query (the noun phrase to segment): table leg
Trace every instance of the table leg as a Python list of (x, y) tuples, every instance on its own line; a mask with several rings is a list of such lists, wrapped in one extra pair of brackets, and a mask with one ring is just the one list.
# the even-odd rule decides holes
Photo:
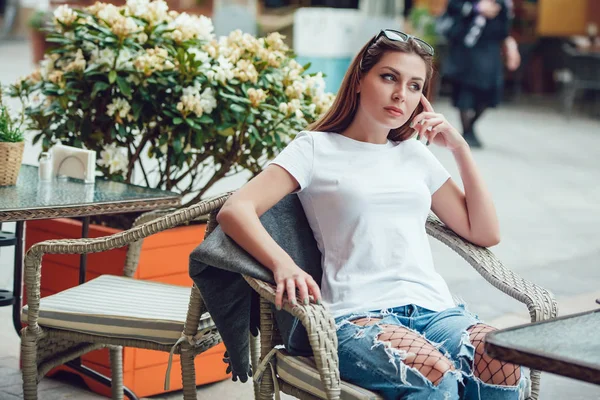
[[(79, 285), (83, 284), (86, 280), (87, 258), (87, 254), (82, 254), (80, 257)], [(82, 233), (81, 237), (86, 239), (89, 235), (89, 231), (90, 217), (83, 217), (82, 226)]]
[(25, 230), (25, 221), (17, 221), (15, 233), (16, 240), (15, 249), (14, 266), (13, 289), (13, 325), (15, 330), (19, 335), (22, 328), (21, 320), (22, 298), (22, 287), (23, 283), (22, 280), (24, 256)]

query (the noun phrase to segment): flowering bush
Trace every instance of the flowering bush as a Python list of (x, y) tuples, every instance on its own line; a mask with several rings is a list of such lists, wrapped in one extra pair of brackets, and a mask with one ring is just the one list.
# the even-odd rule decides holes
[(35, 72), (12, 86), (12, 96), (23, 98), (30, 129), (37, 131), (33, 142), (42, 141), (44, 151), (57, 142), (97, 151), (97, 167), (109, 179), (132, 182), (134, 169), (139, 169), (146, 185), (177, 191), (187, 196), (187, 203), (199, 200), (214, 183), (227, 175), (245, 170), (257, 175), (268, 160), (300, 130), (318, 118), (331, 104), (333, 96), (325, 92), (321, 74), (307, 74), (304, 67), (298, 64), (278, 33), (260, 39), (237, 31), (216, 40), (210, 18), (171, 11), (163, 0), (128, 0), (125, 6), (98, 3), (80, 11), (62, 5), (56, 9), (49, 40), (58, 45), (45, 58)]

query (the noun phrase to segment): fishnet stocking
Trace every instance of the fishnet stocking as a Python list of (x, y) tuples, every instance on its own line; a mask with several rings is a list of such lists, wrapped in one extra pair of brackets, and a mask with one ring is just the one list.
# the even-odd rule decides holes
[[(435, 385), (438, 385), (447, 371), (454, 369), (453, 363), (421, 336), (404, 327), (386, 324), (379, 325), (384, 330), (377, 338), (383, 342), (389, 342), (393, 348), (405, 351), (407, 355), (403, 362), (410, 367), (417, 369), (420, 373)], [(372, 325), (380, 321), (380, 319), (368, 318), (363, 318), (352, 321), (355, 325), (364, 326)]]
[(503, 362), (492, 358), (484, 353), (484, 342), (486, 334), (497, 329), (484, 324), (477, 324), (468, 329), (470, 336), (470, 340), (475, 349), (474, 363), (475, 367), (474, 375), (484, 382), (498, 385), (513, 386), (517, 385), (520, 379), (521, 375), (520, 367), (514, 364)]

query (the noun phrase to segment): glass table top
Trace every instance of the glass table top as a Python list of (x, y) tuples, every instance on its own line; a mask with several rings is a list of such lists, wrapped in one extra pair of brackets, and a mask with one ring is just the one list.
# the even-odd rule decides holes
[(506, 329), (495, 333), (493, 340), (494, 344), (560, 360), (570, 360), (580, 363), (600, 368), (600, 337), (598, 333), (600, 329), (600, 309), (593, 312), (566, 316), (547, 322)]
[[(48, 182), (40, 182), (38, 178), (38, 167), (22, 164), (16, 186), (0, 186), (0, 221), (20, 220), (19, 213), (28, 212), (29, 219), (43, 218), (41, 214), (50, 214), (53, 209), (70, 210), (74, 213), (65, 212), (60, 216), (89, 215), (129, 211), (140, 211), (161, 207), (176, 206), (180, 204), (180, 197), (177, 193), (117, 182), (110, 181), (103, 178), (97, 178), (94, 184), (87, 184), (80, 180), (68, 178), (54, 179)], [(36, 215), (36, 210), (41, 215)], [(122, 209), (129, 207), (126, 211)]]

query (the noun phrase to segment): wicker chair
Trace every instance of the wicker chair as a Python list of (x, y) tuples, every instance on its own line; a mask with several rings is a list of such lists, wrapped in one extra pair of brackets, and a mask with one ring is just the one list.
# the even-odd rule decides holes
[[(272, 307), (275, 297), (275, 288), (272, 284), (247, 276), (243, 276), (249, 285), (260, 294), (260, 336), (251, 340), (251, 360), (254, 373), (255, 396), (257, 400), (273, 399), (273, 395), (281, 391), (301, 399), (380, 399), (376, 394), (342, 381), (339, 374), (336, 331), (333, 319), (324, 306), (312, 303), (304, 306), (299, 300), (295, 307), (285, 301), (283, 309), (297, 317), (307, 330), (309, 341), (313, 351), (313, 357), (292, 357), (281, 348), (283, 342), (277, 328)], [(447, 245), (462, 257), (493, 286), (526, 305), (533, 322), (554, 318), (557, 314), (557, 304), (550, 292), (521, 278), (507, 268), (487, 249), (476, 246), (462, 239), (449, 229), (434, 215), (429, 215), (426, 226), (427, 233)], [(537, 399), (539, 394), (540, 371), (530, 371), (531, 393), (529, 399)], [(207, 232), (208, 236), (217, 226), (215, 209), (210, 215)]]
[[(25, 400), (34, 400), (38, 398), (37, 383), (51, 369), (93, 350), (107, 347), (110, 351), (113, 399), (123, 399), (122, 358), (122, 347), (133, 347), (171, 352), (180, 354), (182, 373), (184, 400), (196, 399), (194, 357), (222, 341), (204, 306), (198, 289), (194, 286), (191, 290), (176, 286), (131, 279), (136, 269), (143, 238), (193, 220), (219, 208), (228, 197), (224, 195), (160, 217), (158, 213), (148, 213), (139, 218), (131, 229), (111, 236), (91, 239), (63, 240), (51, 240), (35, 244), (27, 253), (25, 260), (25, 282), (29, 303), (24, 309), (24, 320), (28, 325), (21, 331), (23, 390)], [(129, 245), (123, 277), (105, 275), (65, 291), (40, 299), (42, 257), (47, 254), (81, 254), (101, 252), (122, 247)], [(168, 303), (162, 311), (157, 303)]]

